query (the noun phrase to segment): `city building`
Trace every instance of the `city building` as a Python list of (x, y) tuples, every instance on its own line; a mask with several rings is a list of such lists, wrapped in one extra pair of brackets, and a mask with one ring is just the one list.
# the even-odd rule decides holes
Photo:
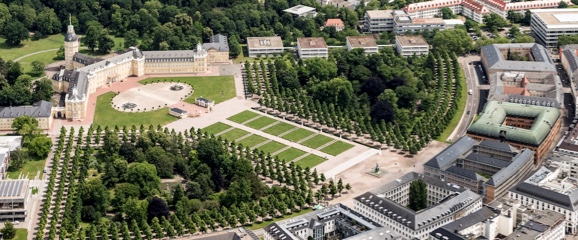
[(399, 54), (403, 56), (422, 55), (427, 55), (429, 52), (429, 45), (421, 35), (409, 36), (404, 36), (396, 35), (396, 48)]
[[(194, 50), (150, 51), (141, 51), (134, 46), (107, 59), (93, 58), (78, 52), (78, 38), (75, 33), (74, 28), (71, 24), (65, 36), (65, 67), (52, 76), (54, 91), (59, 92), (66, 92), (64, 109), (58, 111), (55, 115), (72, 120), (80, 120), (85, 118), (89, 94), (94, 93), (98, 87), (119, 82), (130, 76), (142, 76), (146, 74), (201, 73), (207, 71), (207, 50), (199, 43)], [(222, 38), (214, 41), (221, 42)]]
[(378, 52), (378, 46), (373, 36), (347, 36), (346, 38), (346, 42), (347, 50), (350, 51), (353, 49), (355, 49), (359, 48), (364, 49), (366, 55), (374, 54)]
[(528, 149), (518, 150), (508, 144), (496, 141), (486, 140), (479, 142), (467, 136), (463, 136), (424, 164), (424, 176), (430, 177), (466, 188), (476, 193), (484, 196), (484, 202), (489, 203), (507, 194), (507, 190), (523, 179), (533, 168), (534, 152)]
[(291, 14), (295, 16), (296, 17), (315, 17), (317, 14), (316, 9), (312, 7), (301, 5), (297, 5), (290, 8), (283, 10), (283, 12), (286, 12)]
[(0, 136), (0, 147), (8, 148), (10, 150), (8, 151), (13, 151), (22, 147), (23, 137), (21, 136)]
[(518, 228), (512, 233), (503, 240), (526, 240), (524, 239), (533, 240), (561, 240), (565, 239), (565, 229), (566, 223), (564, 215), (550, 210), (546, 210), (542, 211), (537, 211), (532, 215), (532, 219), (527, 222)]
[(402, 10), (370, 10), (365, 12), (364, 21), (364, 32), (371, 33), (391, 32), (393, 31), (398, 34), (403, 34), (407, 32), (432, 31), (437, 29), (440, 30), (452, 28), (458, 25), (463, 25), (463, 21), (456, 19), (451, 19), (445, 20), (439, 17), (425, 17), (413, 16)]
[(29, 205), (29, 188), (28, 190), (29, 180), (27, 179), (21, 179), (15, 180), (9, 179), (0, 180), (0, 220), (5, 221), (24, 220), (27, 216)]
[(352, 10), (355, 10), (355, 8), (359, 3), (358, 1), (348, 0), (350, 1), (344, 0), (317, 0), (318, 4), (319, 2), (321, 6), (325, 6), (330, 5), (335, 7), (339, 9), (340, 8), (348, 8)]
[[(572, 8), (566, 8), (564, 9), (535, 9), (531, 10), (531, 27), (532, 33), (537, 42), (549, 48), (554, 48), (558, 46), (558, 37), (562, 35), (573, 35), (578, 34), (578, 9)], [(559, 3), (552, 2), (557, 6)]]
[(302, 59), (319, 57), (322, 58), (328, 58), (328, 48), (326, 43), (323, 37), (310, 37), (308, 38), (297, 38), (297, 46), (299, 57)]
[(201, 97), (197, 98), (196, 97), (195, 104), (197, 105), (206, 108), (210, 108), (214, 107), (215, 103), (215, 101), (213, 100), (211, 100)]
[(284, 50), (282, 41), (280, 37), (276, 36), (272, 37), (247, 37), (247, 46), (249, 57), (270, 56), (276, 54), (281, 54)]
[(405, 12), (400, 10), (369, 10), (365, 12), (364, 19), (364, 31), (366, 32), (373, 33), (390, 32), (394, 30), (394, 19), (396, 14), (401, 14), (399, 15), (406, 16)]
[(526, 180), (518, 184), (509, 191), (509, 197), (518, 200), (522, 206), (528, 206), (529, 209), (544, 210), (552, 210), (565, 216), (565, 232), (568, 234), (576, 234), (578, 229), (578, 186), (577, 181), (566, 176), (566, 174), (559, 169), (542, 167)]
[(345, 28), (345, 24), (344, 23), (341, 19), (337, 18), (333, 19), (327, 19), (327, 20), (324, 25), (324, 27), (333, 27), (337, 30), (335, 31), (341, 31)]
[(520, 104), (508, 102), (488, 101), (479, 116), (481, 116), (467, 129), (467, 135), (479, 141), (487, 139), (499, 141), (509, 144), (519, 149), (527, 148), (535, 152), (534, 158), (535, 164), (541, 164), (544, 156), (548, 152), (555, 140), (556, 135), (560, 129), (561, 121), (561, 112), (556, 108), (536, 105), (524, 104)]
[(2, 107), (0, 107), (0, 130), (12, 130), (12, 124), (14, 120), (18, 117), (23, 116), (30, 116), (38, 121), (38, 128), (43, 130), (47, 130), (51, 127), (53, 118), (53, 112), (52, 114), (53, 107), (51, 102), (45, 101), (40, 101), (28, 106)]
[(169, 115), (176, 116), (174, 117), (181, 118), (186, 118), (188, 115), (188, 111), (185, 110), (180, 108), (170, 108), (169, 111)]
[(511, 44), (494, 44), (481, 47), (481, 62), (487, 75), (490, 75), (499, 72), (537, 72), (557, 74), (557, 70), (546, 48), (539, 44), (533, 43), (515, 43)]
[(573, 45), (569, 45), (561, 46), (560, 60), (567, 74), (573, 85), (573, 89), (575, 89), (576, 83), (578, 80), (578, 44), (571, 44)]
[(446, 22), (441, 18), (415, 18), (408, 16), (399, 16), (394, 19), (394, 29), (397, 34), (403, 34), (407, 32), (418, 32), (426, 30), (431, 32), (437, 29), (446, 29)]
[(337, 204), (292, 218), (270, 224), (264, 228), (264, 240), (293, 240), (312, 239), (316, 240), (331, 239), (346, 239), (350, 240), (357, 239), (371, 239), (377, 237), (374, 239), (394, 239), (393, 235), (389, 233), (389, 231), (378, 224), (351, 209), (341, 204)]
[(537, 105), (554, 107), (561, 109), (563, 105), (563, 88), (560, 77), (557, 74), (545, 72), (497, 72), (489, 75), (490, 90), (488, 96), (488, 100), (499, 101), (503, 101), (517, 103)]
[[(358, 212), (388, 229), (394, 234), (406, 239), (428, 239), (430, 232), (440, 227), (470, 214), (478, 210), (482, 207), (482, 197), (473, 192), (468, 189), (430, 177), (425, 177), (415, 172), (411, 172), (396, 180), (379, 187), (354, 198), (354, 209)], [(411, 182), (419, 179), (423, 179), (427, 185), (428, 207), (417, 212), (407, 208), (409, 201), (409, 190)]]
[(229, 47), (228, 40), (226, 36), (219, 34), (217, 34), (210, 37), (209, 43), (203, 43), (203, 47), (207, 53), (207, 63), (229, 63)]

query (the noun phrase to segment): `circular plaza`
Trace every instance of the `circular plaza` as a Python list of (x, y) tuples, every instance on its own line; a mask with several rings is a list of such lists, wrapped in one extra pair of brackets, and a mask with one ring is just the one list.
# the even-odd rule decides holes
[(160, 83), (154, 83), (138, 86), (122, 92), (113, 98), (111, 103), (113, 108), (119, 111), (128, 112), (142, 112), (151, 111), (175, 104), (185, 99), (193, 93), (193, 90), (191, 86), (187, 84), (174, 82), (164, 82)]

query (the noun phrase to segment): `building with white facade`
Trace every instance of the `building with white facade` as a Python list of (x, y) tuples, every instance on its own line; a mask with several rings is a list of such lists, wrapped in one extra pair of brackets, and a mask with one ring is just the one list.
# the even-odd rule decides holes
[(15, 180), (9, 179), (0, 180), (0, 220), (4, 221), (23, 220), (27, 217), (28, 210), (30, 197), (29, 199), (30, 190), (28, 189), (29, 181), (28, 179), (23, 179)]
[(520, 201), (520, 204), (526, 206), (531, 209), (542, 210), (552, 210), (565, 216), (565, 232), (568, 234), (576, 234), (578, 231), (578, 185), (576, 180), (568, 177), (559, 169), (553, 169), (542, 167), (525, 181), (520, 183), (509, 191), (509, 197)]
[(307, 38), (297, 38), (297, 46), (299, 57), (302, 59), (313, 58), (317, 57), (324, 58), (328, 58), (328, 48), (326, 43), (323, 37), (311, 37)]
[(315, 17), (317, 14), (316, 9), (312, 7), (301, 5), (297, 5), (290, 8), (283, 10), (283, 12), (286, 12), (292, 14), (297, 17)]
[(456, 19), (445, 20), (439, 17), (426, 17), (412, 16), (403, 10), (370, 10), (365, 12), (364, 21), (364, 32), (373, 33), (389, 32), (394, 31), (399, 35), (408, 31), (422, 31), (427, 30), (432, 31), (436, 29), (446, 29), (455, 27), (457, 25), (462, 25), (463, 21)]
[(390, 32), (394, 30), (394, 19), (396, 14), (406, 15), (404, 11), (398, 10), (369, 10), (365, 12), (364, 19), (364, 31), (366, 32), (373, 33)]
[(531, 25), (532, 33), (537, 42), (547, 47), (558, 47), (558, 37), (562, 35), (571, 35), (578, 34), (578, 9), (572, 8), (566, 8), (564, 9), (535, 9), (531, 10), (532, 15), (531, 18)]
[(346, 38), (346, 46), (348, 51), (359, 48), (364, 49), (366, 55), (374, 54), (378, 52), (378, 46), (373, 36), (349, 36), (347, 37)]
[(350, 240), (359, 239), (400, 239), (395, 237), (386, 229), (350, 208), (340, 204), (336, 204), (308, 213), (292, 218), (270, 224), (264, 228), (264, 240), (293, 240), (312, 239), (316, 240), (331, 239), (346, 239)]
[(422, 55), (427, 55), (429, 52), (429, 45), (421, 35), (409, 36), (404, 36), (396, 35), (396, 48), (399, 54), (403, 56)]
[[(469, 190), (450, 183), (447, 183), (434, 178), (424, 177), (417, 173), (411, 172), (392, 182), (386, 184), (359, 196), (355, 197), (354, 209), (361, 214), (390, 230), (404, 239), (428, 239), (430, 232), (440, 227), (474, 212), (478, 210), (482, 207), (482, 197)], [(423, 179), (427, 185), (428, 207), (416, 212), (406, 207), (409, 203), (409, 189), (411, 182), (419, 179)]]
[(247, 46), (249, 57), (266, 56), (271, 56), (274, 54), (280, 54), (284, 51), (282, 39), (278, 36), (272, 37), (247, 37)]

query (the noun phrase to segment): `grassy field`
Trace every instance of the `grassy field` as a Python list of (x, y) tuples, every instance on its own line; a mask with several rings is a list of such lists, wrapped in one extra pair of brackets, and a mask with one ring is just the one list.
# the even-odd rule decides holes
[(274, 141), (271, 141), (257, 148), (260, 150), (264, 152), (266, 152), (273, 153), (282, 149), (286, 146), (282, 144)]
[(15, 240), (27, 240), (27, 236), (28, 232), (27, 229), (26, 229), (16, 228), (18, 229), (14, 229), (16, 230), (16, 234), (14, 238), (12, 239)]
[(295, 142), (300, 140), (304, 138), (313, 134), (314, 134), (314, 132), (301, 128), (298, 129), (287, 134), (281, 137), (283, 138)]
[(115, 95), (113, 92), (109, 92), (102, 95), (98, 96), (93, 124), (97, 125), (114, 127), (115, 125), (122, 126), (130, 126), (134, 125), (138, 126), (142, 124), (147, 126), (151, 124), (155, 126), (159, 125), (164, 125), (178, 119), (168, 114), (168, 108), (164, 108), (157, 110), (147, 112), (131, 113), (117, 111), (111, 107), (110, 102)]
[(185, 100), (185, 102), (194, 104), (196, 98), (201, 97), (208, 98), (206, 99), (214, 100), (216, 104), (235, 97), (235, 89), (233, 76), (201, 76), (197, 77), (182, 77), (160, 78), (150, 78), (140, 81), (141, 84), (145, 84), (150, 83), (166, 81), (182, 82), (191, 85), (194, 89), (194, 93), (189, 97)]
[[(461, 92), (461, 97), (458, 103), (458, 109), (450, 122), (443, 132), (440, 135), (437, 139), (437, 141), (444, 142), (448, 141), (448, 138), (450, 135), (455, 129), (460, 122), (464, 111), (466, 106), (467, 98), (467, 88), (464, 76), (463, 70), (462, 69), (460, 74), (461, 76), (460, 78), (462, 82), (461, 87), (461, 89), (457, 89)], [(454, 140), (453, 138), (452, 141)]]
[(228, 118), (227, 119), (234, 122), (242, 124), (243, 123), (247, 121), (256, 117), (261, 116), (260, 114), (250, 111), (247, 110), (232, 116)]
[(201, 129), (202, 133), (206, 132), (209, 134), (216, 134), (231, 128), (229, 125), (219, 122), (216, 123), (211, 125), (207, 127)]
[(277, 122), (277, 120), (264, 116), (247, 123), (246, 126), (253, 128), (258, 130), (276, 122)]
[(258, 223), (246, 226), (248, 227), (252, 230), (254, 230), (262, 228), (276, 221), (280, 221), (286, 219), (291, 218), (307, 213), (311, 212), (313, 210), (310, 208), (306, 208), (308, 209), (304, 209), (298, 212), (294, 212), (294, 213), (287, 215), (282, 216), (284, 217), (276, 218), (266, 221), (261, 222), (263, 223)]
[(245, 147), (252, 147), (257, 145), (261, 143), (266, 141), (267, 139), (263, 137), (256, 135), (252, 135), (238, 142), (238, 143), (243, 145)]
[(280, 159), (287, 161), (287, 162), (292, 160), (304, 154), (305, 154), (305, 152), (301, 150), (294, 148), (290, 148), (282, 152), (277, 155), (279, 158)]
[(344, 152), (353, 147), (353, 145), (342, 141), (337, 141), (319, 150), (325, 153), (329, 154), (333, 156), (336, 156)]
[(325, 161), (325, 159), (315, 155), (311, 154), (295, 162), (295, 164), (301, 166), (302, 168), (306, 168), (307, 167), (311, 168)]
[(15, 179), (17, 179), (21, 172), (25, 175), (28, 174), (28, 178), (30, 179), (34, 179), (34, 178), (39, 171), (40, 173), (39, 177), (42, 178), (46, 160), (29, 160), (20, 170), (12, 172), (8, 172), (8, 178)]
[(332, 141), (334, 139), (323, 135), (319, 134), (305, 141), (300, 143), (302, 145), (309, 147), (309, 148), (316, 149)]
[(21, 65), (23, 72), (34, 77), (43, 77), (34, 75), (31, 73), (32, 69), (31, 63), (34, 61), (39, 61), (47, 65), (56, 61), (52, 59), (56, 56), (56, 49), (55, 51), (51, 51), (37, 54), (24, 58), (18, 61)]
[(9, 60), (13, 60), (19, 57), (32, 53), (45, 50), (52, 49), (57, 49), (61, 47), (64, 43), (64, 34), (56, 34), (43, 39), (37, 41), (27, 40), (22, 42), (20, 46), (15, 46), (15, 47), (7, 45), (4, 38), (0, 38), (0, 58), (2, 58), (6, 61)]
[(234, 129), (229, 131), (219, 136), (230, 141), (233, 141), (250, 133), (248, 132), (240, 129), (236, 129), (236, 128)]
[(277, 136), (290, 130), (296, 128), (295, 126), (282, 122), (281, 122), (271, 127), (263, 130), (263, 131), (272, 135)]

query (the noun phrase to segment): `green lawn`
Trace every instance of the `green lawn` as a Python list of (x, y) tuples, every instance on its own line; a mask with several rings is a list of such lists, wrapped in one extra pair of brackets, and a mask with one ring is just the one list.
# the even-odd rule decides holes
[(301, 166), (302, 168), (306, 168), (307, 167), (311, 168), (325, 161), (325, 159), (316, 155), (311, 154), (295, 162), (295, 164)]
[(194, 104), (196, 98), (203, 97), (212, 100), (217, 104), (234, 97), (236, 93), (235, 89), (234, 80), (233, 76), (200, 76), (198, 77), (181, 77), (159, 78), (150, 78), (140, 81), (141, 84), (145, 84), (150, 83), (166, 81), (183, 82), (193, 86), (194, 90), (193, 94), (184, 101), (188, 103)]
[(334, 139), (321, 134), (319, 134), (305, 141), (300, 143), (302, 145), (312, 148), (312, 149), (316, 149), (320, 147), (325, 144), (329, 143), (330, 142)]
[(247, 110), (227, 118), (229, 120), (237, 123), (241, 123), (241, 124), (247, 121), (256, 117), (261, 116), (260, 114)]
[(279, 159), (286, 160), (284, 161), (288, 162), (304, 154), (305, 154), (305, 152), (301, 150), (294, 148), (290, 148), (276, 155), (277, 157), (278, 155)]
[(37, 41), (27, 40), (22, 42), (20, 46), (15, 46), (15, 47), (7, 45), (4, 38), (0, 38), (0, 58), (2, 58), (6, 61), (9, 60), (13, 60), (19, 57), (32, 53), (44, 50), (53, 49), (57, 49), (61, 47), (64, 43), (64, 34), (56, 34), (43, 39)]
[(238, 143), (243, 145), (245, 147), (252, 147), (264, 142), (268, 139), (265, 138), (257, 135), (252, 135), (238, 142)]
[(51, 51), (37, 54), (24, 58), (18, 61), (21, 65), (24, 73), (25, 73), (34, 77), (42, 77), (40, 76), (35, 76), (31, 73), (32, 69), (31, 63), (34, 61), (39, 61), (47, 65), (53, 62), (55, 62), (54, 57), (56, 57), (56, 49), (55, 51)]
[(222, 138), (230, 141), (232, 141), (249, 134), (249, 132), (239, 129), (235, 128), (235, 129), (229, 131), (219, 136)]
[(8, 172), (8, 178), (15, 179), (17, 179), (21, 172), (25, 175), (28, 174), (28, 178), (30, 179), (34, 179), (34, 178), (39, 171), (40, 173), (39, 178), (41, 179), (42, 178), (46, 160), (29, 160), (20, 170), (12, 172)]
[(268, 153), (267, 152), (272, 154), (273, 153), (284, 148), (286, 146), (276, 141), (271, 141), (257, 148), (260, 150), (266, 153)]
[(157, 110), (146, 112), (140, 112), (136, 113), (123, 112), (113, 109), (110, 103), (115, 94), (111, 91), (100, 96), (98, 96), (93, 124), (97, 125), (114, 127), (115, 125), (122, 126), (130, 126), (134, 125), (138, 126), (142, 124), (147, 126), (151, 124), (155, 126), (159, 125), (163, 125), (176, 120), (179, 119), (168, 114), (168, 108), (164, 108)]
[(263, 131), (272, 135), (277, 136), (292, 129), (297, 128), (293, 125), (282, 122), (281, 122), (271, 127), (263, 130)]
[[(460, 93), (461, 91), (461, 97), (458, 103), (458, 109), (450, 122), (443, 132), (440, 135), (437, 139), (438, 141), (443, 142), (448, 141), (448, 138), (460, 122), (464, 111), (465, 109), (468, 95), (467, 90), (467, 86), (463, 76), (464, 76), (463, 70), (462, 69), (460, 75), (461, 75), (460, 80), (462, 81), (461, 88)], [(452, 141), (454, 140), (456, 139), (452, 139)]]
[(287, 134), (282, 136), (282, 138), (295, 142), (300, 140), (313, 134), (314, 134), (314, 132), (301, 128), (298, 129)]
[(16, 234), (14, 238), (12, 239), (15, 240), (27, 240), (27, 236), (28, 232), (27, 229), (16, 228), (15, 231), (16, 229)]
[[(274, 119), (264, 116), (247, 123), (246, 126), (253, 128), (258, 130), (276, 122), (278, 121)], [(272, 127), (274, 127), (273, 125)]]
[(291, 218), (307, 213), (311, 212), (313, 210), (310, 208), (306, 208), (308, 209), (304, 209), (298, 212), (294, 212), (288, 215), (284, 215), (283, 217), (277, 218), (272, 219), (267, 221), (263, 221), (262, 223), (258, 223), (246, 226), (248, 227), (252, 230), (260, 229), (271, 224), (272, 223), (276, 221), (280, 221), (286, 219)]
[(226, 124), (219, 122), (216, 123), (201, 129), (202, 133), (206, 132), (209, 134), (216, 134), (226, 130), (233, 127)]
[(353, 147), (353, 145), (342, 141), (338, 141), (336, 142), (331, 144), (319, 150), (325, 153), (329, 154), (333, 156), (336, 156), (344, 152)]

